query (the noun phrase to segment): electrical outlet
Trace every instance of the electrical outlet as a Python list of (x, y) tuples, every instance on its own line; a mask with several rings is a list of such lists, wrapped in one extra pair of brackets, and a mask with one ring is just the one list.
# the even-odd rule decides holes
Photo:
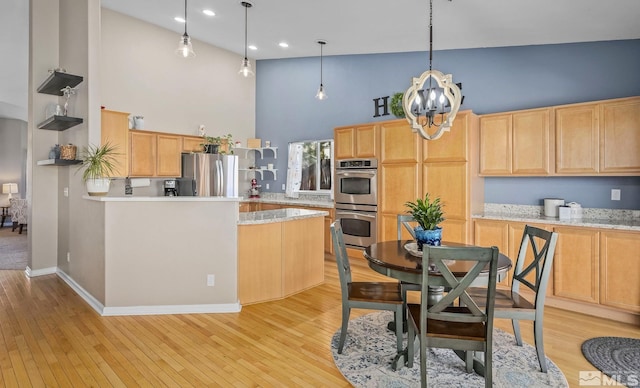
[(67, 252), (67, 262), (70, 262), (71, 258), (70, 256), (70, 252)]
[(270, 187), (268, 182), (267, 184), (266, 182), (266, 189), (269, 190), (269, 186)]
[(619, 189), (612, 189), (611, 192), (611, 200), (615, 201), (619, 201), (621, 198), (621, 190)]
[(68, 197), (69, 195), (69, 189), (68, 187), (64, 187), (63, 192), (64, 197)]
[(215, 284), (215, 275), (213, 274), (208, 274), (207, 277), (207, 286), (214, 286)]
[(282, 190), (285, 191), (286, 189), (284, 182), (282, 185)]

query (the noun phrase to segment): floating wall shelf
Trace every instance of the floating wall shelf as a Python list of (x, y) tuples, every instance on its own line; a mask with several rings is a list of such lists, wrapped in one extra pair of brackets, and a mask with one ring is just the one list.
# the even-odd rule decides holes
[(263, 153), (264, 150), (271, 150), (273, 153), (275, 158), (277, 159), (277, 147), (271, 147), (255, 148), (237, 147), (233, 147), (235, 153), (236, 149), (238, 151), (245, 151), (245, 158), (247, 158), (249, 150), (250, 151), (256, 151), (260, 154), (260, 158), (263, 159), (264, 158)]
[(272, 173), (273, 175), (273, 179), (277, 181), (277, 169), (239, 169), (239, 171), (244, 171), (245, 173), (245, 181), (247, 178), (247, 173), (251, 172), (255, 172), (259, 173), (261, 181), (263, 178), (263, 172), (268, 171)]
[(57, 71), (53, 71), (47, 79), (38, 87), (37, 92), (47, 94), (61, 96), (63, 95), (62, 89), (68, 86), (72, 88), (76, 86), (83, 81), (83, 77)]
[(37, 161), (37, 165), (42, 166), (65, 166), (81, 164), (82, 162), (81, 160), (77, 160), (55, 159), (47, 159), (45, 160), (41, 160)]
[(49, 130), (62, 131), (77, 125), (83, 123), (83, 118), (78, 118), (66, 116), (61, 116), (55, 115), (42, 122), (38, 124), (38, 128), (43, 129)]

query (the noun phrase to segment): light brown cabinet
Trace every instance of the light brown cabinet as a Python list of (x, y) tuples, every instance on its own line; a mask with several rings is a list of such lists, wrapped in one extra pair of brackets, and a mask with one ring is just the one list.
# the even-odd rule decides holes
[(158, 133), (156, 136), (158, 153), (157, 154), (157, 158), (156, 175), (160, 177), (181, 177), (181, 163), (182, 141), (183, 137), (178, 135), (162, 134)]
[(380, 133), (380, 156), (381, 162), (379, 166), (378, 241), (397, 239), (397, 215), (406, 213), (405, 202), (423, 198), (429, 192), (431, 200), (439, 196), (444, 205), (445, 220), (442, 224), (444, 241), (470, 243), (472, 232), (471, 213), (483, 209), (483, 180), (477, 176), (478, 144), (477, 117), (470, 111), (459, 112), (450, 131), (437, 140), (424, 140), (413, 132), (406, 120), (396, 120), (379, 123)]
[(375, 124), (367, 124), (359, 126), (340, 127), (334, 129), (334, 155), (337, 160), (343, 159), (360, 158), (375, 158), (377, 155), (377, 133)]
[(328, 254), (333, 254), (333, 243), (331, 238), (330, 227), (331, 223), (334, 221), (335, 217), (334, 209), (330, 208), (324, 208), (304, 206), (280, 204), (255, 202), (246, 203), (246, 202), (240, 204), (240, 211), (243, 212), (256, 211), (275, 210), (287, 208), (295, 208), (320, 211), (325, 211), (329, 213), (328, 215), (324, 217), (323, 241), (324, 247), (324, 252)]
[(556, 173), (560, 174), (583, 175), (636, 175), (640, 170), (640, 104), (640, 97), (620, 99), (581, 104), (568, 105), (555, 108), (556, 154)]
[(182, 136), (170, 134), (130, 130), (130, 177), (179, 177), (181, 174), (181, 162)]
[(323, 229), (323, 222), (321, 218), (315, 217), (275, 223), (244, 225), (238, 226), (238, 297), (242, 305), (284, 298), (291, 295), (318, 285), (324, 281), (324, 256), (322, 252), (322, 241), (317, 238), (317, 231)]
[[(552, 272), (547, 293), (547, 304), (558, 307), (627, 322), (637, 322), (640, 311), (640, 293), (636, 287), (640, 282), (640, 245), (640, 232), (580, 227), (528, 223), (532, 225), (559, 233), (556, 247)], [(523, 231), (526, 223), (510, 221), (475, 219), (475, 244), (483, 246), (497, 245), (502, 253), (507, 252), (515, 264)], [(531, 263), (532, 255), (528, 252), (524, 265)]]
[(622, 173), (635, 174), (640, 173), (640, 98), (600, 104), (600, 173)]
[(203, 140), (201, 137), (187, 136), (183, 136), (182, 145), (182, 152), (188, 153), (193, 152), (203, 152)]
[(550, 171), (550, 108), (487, 115), (480, 117), (480, 174), (485, 175), (548, 175)]
[(604, 305), (640, 313), (640, 233), (617, 231), (600, 231), (600, 303)]
[(555, 108), (554, 112), (555, 118), (556, 148), (556, 166), (555, 171), (560, 174), (594, 174), (598, 173), (599, 155), (598, 149), (599, 141), (598, 122), (599, 110), (597, 104), (582, 104)]
[(107, 110), (101, 110), (101, 145), (108, 143), (116, 147), (117, 154), (114, 158), (114, 172), (113, 177), (125, 177), (129, 175), (129, 146), (128, 119), (129, 113)]
[(156, 175), (157, 148), (156, 133), (137, 131), (130, 131), (129, 135), (129, 139), (130, 148), (129, 152), (130, 158), (130, 177), (152, 177)]

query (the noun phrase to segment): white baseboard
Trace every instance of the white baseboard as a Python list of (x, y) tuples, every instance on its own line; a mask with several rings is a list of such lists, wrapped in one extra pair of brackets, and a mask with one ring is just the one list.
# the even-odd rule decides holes
[(32, 270), (28, 265), (25, 270), (25, 272), (26, 276), (30, 278), (40, 276), (46, 275), (55, 274), (57, 270), (57, 267), (53, 267), (36, 270)]
[(63, 280), (83, 299), (97, 312), (103, 316), (147, 315), (187, 314), (206, 313), (232, 313), (241, 311), (241, 306), (239, 302), (228, 304), (170, 305), (144, 306), (106, 307), (101, 303), (63, 271), (57, 268), (56, 274)]
[(81, 286), (72, 278), (67, 274), (63, 271), (58, 268), (56, 274), (64, 281), (86, 302), (95, 310), (98, 314), (103, 315), (104, 307), (101, 303)]
[(178, 314), (218, 313), (229, 313), (240, 312), (241, 306), (238, 302), (230, 304), (217, 304), (195, 305), (169, 305), (147, 306), (106, 307), (104, 309), (102, 315), (105, 316), (142, 315), (155, 315)]

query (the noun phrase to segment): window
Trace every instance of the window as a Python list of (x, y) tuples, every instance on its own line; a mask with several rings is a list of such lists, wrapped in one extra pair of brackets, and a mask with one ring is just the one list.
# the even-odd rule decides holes
[(333, 160), (333, 140), (315, 140), (311, 141), (292, 143), (302, 145), (302, 154), (300, 163), (301, 169), (301, 180), (299, 189), (297, 191), (305, 193), (325, 193), (330, 194), (332, 190)]

